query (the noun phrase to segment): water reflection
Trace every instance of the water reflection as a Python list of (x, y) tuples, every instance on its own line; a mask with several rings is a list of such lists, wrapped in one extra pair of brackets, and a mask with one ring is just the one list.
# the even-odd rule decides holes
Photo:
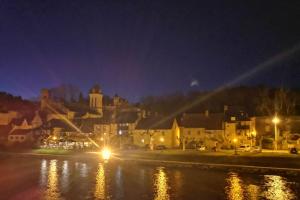
[(270, 175), (264, 175), (266, 191), (264, 192), (264, 196), (266, 199), (273, 200), (285, 200), (296, 199), (296, 197), (295, 195), (291, 189), (289, 184), (287, 181), (287, 180), (280, 176)]
[(68, 161), (64, 161), (62, 167), (62, 171), (61, 182), (62, 190), (64, 191), (68, 191), (69, 187), (69, 175), (70, 177), (69, 166)]
[(86, 163), (80, 163), (79, 167), (80, 169), (80, 176), (84, 178), (88, 176), (88, 168)]
[(248, 194), (247, 196), (249, 200), (254, 200), (258, 199), (260, 190), (259, 187), (259, 186), (251, 184), (247, 186), (247, 194)]
[(45, 187), (47, 184), (47, 160), (43, 159), (41, 162), (40, 175), (40, 182), (41, 186)]
[(230, 173), (229, 176), (229, 178), (227, 180), (228, 186), (226, 187), (226, 191), (228, 198), (228, 199), (233, 200), (240, 200), (244, 199), (244, 192), (242, 184), (243, 184), (241, 178), (237, 175), (239, 174), (234, 173)]
[(60, 193), (58, 185), (58, 179), (57, 164), (57, 160), (51, 160), (50, 162), (48, 174), (48, 181), (47, 188), (45, 192), (45, 199), (54, 200), (60, 199)]
[(158, 172), (154, 175), (155, 179), (154, 186), (155, 184), (155, 200), (166, 200), (170, 199), (170, 197), (168, 191), (168, 182), (166, 173), (164, 169), (165, 168), (158, 168)]
[(105, 173), (104, 169), (103, 164), (100, 163), (98, 167), (98, 169), (96, 177), (96, 181), (95, 190), (94, 194), (95, 198), (100, 199), (105, 199)]
[[(201, 199), (217, 199), (224, 198), (232, 200), (240, 200), (244, 199), (251, 200), (261, 199), (278, 200), (284, 200), (297, 199), (299, 188), (299, 181), (296, 179), (273, 175), (262, 175), (238, 173), (228, 173), (225, 181), (226, 174), (190, 169), (176, 169), (160, 167), (153, 170), (153, 167), (135, 166), (130, 166), (118, 164), (117, 165), (98, 163), (96, 164), (87, 162), (85, 163), (81, 162), (50, 160), (43, 159), (39, 161), (38, 169), (40, 173), (39, 177), (39, 184), (45, 199), (51, 199), (55, 200), (64, 198), (69, 199), (107, 199), (144, 199), (167, 200), (172, 198), (185, 199), (192, 199), (195, 197), (201, 197)], [(214, 181), (206, 181), (208, 179)]]

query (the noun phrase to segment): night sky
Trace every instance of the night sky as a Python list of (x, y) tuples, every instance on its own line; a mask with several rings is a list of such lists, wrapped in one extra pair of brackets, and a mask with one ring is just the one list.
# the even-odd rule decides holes
[[(85, 93), (94, 83), (99, 83), (104, 93), (110, 95), (117, 93), (135, 102), (142, 96), (168, 94), (178, 91), (185, 92), (191, 90), (208, 90), (216, 88), (235, 79), (276, 55), (289, 50), (300, 45), (300, 1), (259, 1), (170, 1), (154, 0), (144, 1), (84, 0), (80, 1), (52, 0), (19, 0), (0, 0), (0, 90), (5, 91), (28, 98), (37, 96), (42, 87), (53, 87), (63, 84), (73, 84), (79, 86)], [(298, 49), (280, 62), (276, 62), (262, 70), (234, 84), (250, 85), (263, 84), (274, 86), (300, 87), (300, 53)]]

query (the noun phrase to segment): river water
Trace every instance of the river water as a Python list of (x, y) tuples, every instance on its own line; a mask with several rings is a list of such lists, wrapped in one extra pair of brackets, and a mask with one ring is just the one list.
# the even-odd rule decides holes
[(185, 168), (141, 165), (139, 164), (121, 163), (116, 161), (106, 163), (96, 160), (82, 161), (58, 159), (49, 159), (29, 158), (8, 158), (0, 160), (0, 199), (11, 199), (15, 200), (34, 199), (119, 199), (135, 200), (152, 199), (158, 200), (177, 199), (201, 199), (205, 200), (222, 199), (229, 199), (236, 200), (247, 199), (251, 200), (258, 199), (283, 200), (296, 199), (300, 199), (300, 177), (269, 174), (243, 174), (235, 172), (226, 172), (193, 168)]

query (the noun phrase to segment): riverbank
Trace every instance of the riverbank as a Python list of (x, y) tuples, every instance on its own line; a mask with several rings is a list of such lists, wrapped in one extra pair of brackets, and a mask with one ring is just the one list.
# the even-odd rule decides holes
[[(240, 170), (250, 172), (259, 172), (264, 173), (268, 172), (300, 174), (300, 155), (293, 155), (281, 152), (274, 153), (270, 152), (256, 153), (239, 153), (239, 155), (234, 155), (232, 151), (210, 152), (185, 151), (175, 150), (150, 151), (131, 150), (133, 151), (114, 151), (111, 160), (114, 161), (119, 161), (125, 163), (132, 163), (152, 165), (177, 166), (178, 167), (195, 167), (205, 169), (234, 170), (238, 171)], [(102, 160), (100, 152), (75, 152), (67, 150), (47, 150), (41, 149), (39, 150), (35, 150), (23, 152), (0, 152), (0, 157), (13, 156), (33, 156), (39, 158), (57, 159), (88, 160), (95, 160), (100, 161)]]
[(281, 152), (271, 153), (273, 152), (253, 153), (239, 153), (239, 155), (234, 155), (233, 151), (209, 152), (183, 151), (175, 150), (164, 150), (162, 151), (122, 151), (115, 154), (115, 158), (128, 162), (136, 162), (150, 164), (160, 164), (178, 166), (192, 167), (196, 167), (206, 169), (211, 169), (234, 170), (238, 171), (240, 170), (250, 172), (260, 172), (264, 173), (269, 172), (283, 173), (300, 174), (300, 155), (292, 155), (287, 153)]

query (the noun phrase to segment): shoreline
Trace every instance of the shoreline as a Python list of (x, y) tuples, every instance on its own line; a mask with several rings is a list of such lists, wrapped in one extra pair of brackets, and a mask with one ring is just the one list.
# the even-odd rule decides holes
[[(249, 157), (243, 156), (220, 156), (216, 155), (212, 156), (206, 155), (199, 157), (199, 160), (195, 159), (194, 155), (190, 155), (182, 159), (181, 155), (165, 155), (160, 152), (131, 152), (126, 151), (124, 152), (117, 152), (112, 154), (111, 162), (121, 162), (125, 164), (141, 164), (157, 166), (176, 167), (193, 168), (210, 170), (233, 171), (251, 173), (273, 173), (300, 176), (300, 159), (297, 157), (294, 158), (290, 157), (263, 157), (264, 163), (262, 164), (258, 161), (262, 160), (258, 157), (252, 157), (249, 163), (242, 162), (245, 159), (249, 159)], [(96, 152), (75, 152), (68, 154), (59, 154), (24, 152), (4, 152), (0, 151), (0, 158), (11, 157), (33, 157), (41, 159), (68, 159), (82, 161), (95, 161), (105, 162)], [(286, 162), (280, 166), (278, 163), (269, 161), (274, 161), (279, 158), (279, 162), (283, 160), (292, 162), (290, 164)], [(224, 158), (228, 159), (228, 157), (232, 158), (231, 162), (222, 162)], [(215, 161), (211, 162), (212, 158)]]

